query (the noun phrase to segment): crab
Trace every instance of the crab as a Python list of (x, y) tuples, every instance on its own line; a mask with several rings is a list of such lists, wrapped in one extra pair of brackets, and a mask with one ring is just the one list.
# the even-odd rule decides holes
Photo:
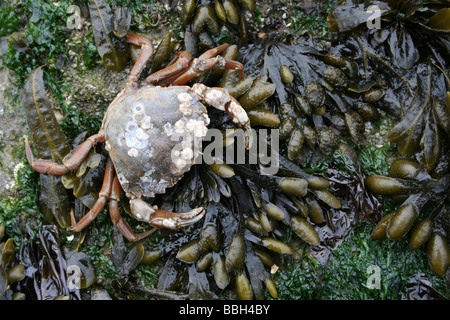
[[(198, 82), (191, 87), (186, 84), (206, 71), (216, 68), (237, 70), (242, 79), (243, 67), (241, 63), (223, 58), (219, 54), (227, 48), (229, 44), (223, 44), (206, 52), (193, 60), (189, 52), (183, 51), (165, 68), (152, 74), (138, 85), (138, 79), (154, 51), (151, 40), (135, 33), (127, 33), (126, 38), (130, 43), (140, 46), (142, 50), (129, 75), (127, 85), (110, 104), (105, 114), (100, 130), (83, 142), (63, 164), (41, 159), (35, 159), (27, 138), (25, 144), (27, 159), (33, 169), (41, 174), (63, 175), (77, 170), (92, 148), (99, 143), (104, 143), (108, 156), (102, 186), (97, 200), (89, 212), (77, 222), (71, 213), (72, 227), (75, 232), (79, 232), (89, 225), (104, 209), (108, 200), (111, 220), (118, 230), (130, 241), (141, 240), (158, 228), (177, 229), (197, 222), (205, 215), (205, 209), (201, 207), (178, 213), (163, 210), (149, 204), (145, 199), (165, 192), (167, 188), (174, 186), (191, 167), (198, 156), (201, 140), (206, 134), (209, 120), (205, 104), (227, 112), (233, 122), (244, 129), (247, 147), (251, 138), (251, 130), (249, 118), (240, 104), (224, 88), (210, 88)], [(131, 215), (136, 219), (153, 225), (155, 228), (136, 235), (120, 213), (118, 205), (122, 189), (130, 201)]]

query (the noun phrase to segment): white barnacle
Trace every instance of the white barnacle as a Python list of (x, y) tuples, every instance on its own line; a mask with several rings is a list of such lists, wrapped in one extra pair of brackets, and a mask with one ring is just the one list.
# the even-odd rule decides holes
[(184, 147), (182, 151), (180, 153), (180, 157), (184, 160), (191, 160), (193, 156), (193, 152), (192, 148), (188, 147)]
[(148, 141), (149, 135), (134, 122), (133, 121), (129, 121), (126, 125), (126, 131), (124, 135), (125, 139), (125, 144), (130, 148), (140, 149), (144, 149), (148, 144)]
[(133, 113), (137, 113), (140, 114), (144, 113), (144, 104), (142, 102), (138, 101), (137, 101), (132, 104), (132, 109)]
[(147, 135), (140, 128), (134, 132), (126, 132), (125, 135), (125, 142), (127, 146), (127, 147), (131, 148), (140, 149), (144, 149), (148, 144), (148, 139), (140, 139), (137, 135), (138, 131), (140, 130), (143, 132), (138, 136), (142, 137), (149, 136)]
[(174, 159), (178, 159), (180, 156), (180, 151), (176, 149), (173, 149), (171, 155), (172, 153), (172, 158)]
[(173, 127), (171, 123), (169, 122), (167, 122), (163, 127), (165, 131), (167, 136), (171, 136), (173, 133)]
[(193, 153), (192, 152), (191, 148), (189, 147), (184, 146), (180, 143), (173, 148), (171, 152), (171, 159), (176, 171), (179, 171), (186, 167), (191, 161), (191, 158), (189, 158), (189, 152)]
[(176, 168), (176, 169), (180, 170), (184, 168), (189, 164), (186, 160), (179, 158), (176, 159), (175, 158), (173, 162)]
[[(123, 145), (122, 140), (125, 140), (125, 135), (122, 133), (120, 133), (117, 138), (117, 145), (120, 147), (124, 146)], [(109, 149), (108, 151), (110, 151)]]
[(127, 132), (123, 135), (125, 136), (125, 140), (126, 146), (130, 148), (134, 146), (137, 142), (138, 144), (138, 140), (135, 135), (134, 132)]
[(132, 116), (134, 120), (139, 122), (140, 121), (144, 118), (145, 114), (144, 110), (144, 106), (142, 102), (136, 102), (132, 104)]
[(150, 176), (146, 174), (144, 176), (140, 177), (139, 181), (139, 185), (142, 189), (146, 190), (150, 188), (153, 188), (157, 183), (157, 181)]
[(147, 115), (141, 120), (140, 124), (142, 129), (147, 130), (145, 129), (149, 129), (153, 127), (153, 124), (151, 122), (151, 117)]
[(145, 131), (140, 128), (137, 128), (135, 133), (137, 138), (137, 139), (142, 140), (146, 140), (150, 137), (149, 135), (145, 133)]
[(248, 116), (244, 109), (237, 103), (234, 101), (232, 101), (229, 106), (229, 112), (234, 116), (233, 118), (233, 122), (243, 124), (248, 122), (249, 120)]
[(131, 157), (137, 157), (139, 154), (138, 150), (134, 148), (130, 148), (128, 151), (128, 155)]
[(195, 137), (203, 137), (205, 136), (207, 132), (207, 128), (204, 122), (200, 120), (191, 119), (187, 122), (186, 126), (187, 130)]
[(134, 132), (138, 127), (137, 123), (133, 121), (128, 121), (125, 127), (125, 130), (128, 132)]
[(151, 186), (151, 182), (153, 182), (148, 177), (144, 176), (139, 179), (139, 186), (143, 189), (145, 190), (146, 189), (150, 186)]
[(205, 96), (207, 102), (208, 100), (208, 103), (214, 104), (215, 101), (220, 101), (223, 97), (224, 96), (223, 91), (222, 91), (216, 89), (212, 89), (212, 88), (207, 90)]
[(204, 84), (199, 83), (195, 83), (192, 87), (192, 91), (196, 94), (200, 96), (200, 97), (203, 96), (203, 95), (207, 88)]
[(175, 222), (173, 220), (169, 219), (164, 219), (160, 221), (159, 221), (165, 228), (170, 229), (175, 229), (177, 226)]
[(205, 102), (219, 110), (225, 110), (225, 106), (230, 100), (230, 96), (227, 91), (223, 90), (219, 90), (218, 88), (208, 88), (205, 93), (203, 97), (204, 97)]
[(187, 117), (191, 116), (193, 113), (193, 109), (191, 104), (187, 103), (182, 103), (179, 105), (179, 109), (182, 114)]
[(208, 115), (209, 114), (204, 113), (203, 116), (205, 119), (205, 125), (209, 125), (210, 121), (210, 119)]
[(184, 120), (181, 119), (177, 121), (174, 125), (176, 132), (180, 133), (184, 132), (185, 128), (185, 124)]
[(133, 119), (138, 122), (142, 121), (144, 117), (144, 113), (134, 113), (133, 115)]
[(183, 92), (179, 94), (178, 93), (177, 99), (178, 97), (178, 101), (182, 104), (189, 104), (192, 99), (192, 98), (187, 92)]

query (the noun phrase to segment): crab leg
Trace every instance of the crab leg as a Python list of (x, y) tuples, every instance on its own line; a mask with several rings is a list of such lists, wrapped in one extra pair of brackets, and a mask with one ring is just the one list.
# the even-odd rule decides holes
[(192, 91), (196, 93), (205, 103), (219, 110), (226, 111), (235, 124), (239, 125), (244, 131), (246, 148), (250, 150), (253, 140), (253, 132), (251, 129), (250, 120), (245, 110), (234, 97), (230, 95), (226, 89), (218, 87), (211, 88), (199, 83), (197, 83), (192, 86)]
[(146, 78), (143, 82), (145, 84), (157, 84), (163, 80), (168, 80), (170, 83), (171, 78), (175, 77), (181, 73), (188, 69), (190, 62), (192, 58), (191, 54), (187, 51), (183, 51), (177, 54), (177, 58), (165, 68), (153, 73)]
[(80, 166), (81, 162), (85, 159), (92, 147), (98, 143), (102, 143), (106, 140), (102, 131), (90, 137), (84, 142), (80, 145), (70, 158), (63, 164), (58, 164), (49, 160), (35, 159), (27, 138), (25, 138), (25, 145), (27, 160), (34, 170), (40, 173), (55, 175), (63, 175), (70, 172), (76, 170)]
[(119, 206), (118, 208), (118, 203), (120, 200), (121, 185), (116, 175), (114, 179), (111, 191), (109, 206), (110, 216), (113, 223), (122, 235), (128, 240), (133, 242), (138, 241), (146, 237), (158, 229), (155, 228), (139, 234), (137, 235), (134, 233), (129, 225), (123, 218), (120, 213)]
[(243, 68), (244, 68), (242, 64), (243, 63), (241, 63), (237, 61), (225, 59), (225, 69), (230, 69), (239, 71), (238, 72), (240, 80), (241, 79), (244, 77)]
[(233, 69), (239, 71), (239, 77), (242, 78), (243, 76), (243, 65), (239, 62), (232, 60), (227, 60), (221, 56), (216, 56), (223, 51), (228, 47), (228, 44), (223, 44), (215, 48), (211, 49), (200, 55), (200, 57), (193, 60), (188, 70), (182, 74), (172, 82), (172, 85), (183, 85), (195, 78), (199, 76), (204, 72), (210, 70), (214, 68), (229, 69)]
[(114, 167), (112, 162), (110, 158), (108, 158), (105, 170), (102, 187), (99, 193), (99, 197), (91, 209), (80, 221), (76, 222), (74, 217), (72, 214), (72, 227), (75, 232), (80, 232), (92, 222), (103, 210), (105, 206), (107, 201), (111, 196), (111, 191), (113, 182), (114, 172)]
[[(208, 60), (213, 58), (223, 51), (228, 48), (229, 44), (225, 43), (221, 45), (212, 49), (208, 50), (198, 57), (198, 59), (203, 60)], [(239, 62), (237, 61), (224, 59), (225, 61), (225, 69), (233, 69), (238, 70), (240, 79), (241, 78), (243, 78), (243, 65)]]
[(113, 223), (122, 234), (130, 241), (137, 241), (144, 238), (156, 230), (157, 229), (153, 229), (138, 235), (135, 235), (131, 228), (128, 224), (122, 217), (119, 210), (118, 205), (120, 198), (121, 187), (118, 179), (114, 175), (114, 166), (111, 159), (109, 157), (105, 169), (105, 173), (101, 190), (99, 193), (99, 197), (91, 209), (80, 221), (76, 222), (72, 210), (71, 214), (73, 231), (80, 232), (92, 222), (103, 210), (108, 200), (110, 201), (109, 206), (111, 219)]
[(140, 46), (142, 50), (131, 71), (128, 77), (128, 85), (134, 88), (137, 88), (137, 84), (139, 76), (154, 52), (154, 48), (151, 40), (143, 36), (134, 33), (128, 32), (126, 36), (127, 41), (133, 44)]

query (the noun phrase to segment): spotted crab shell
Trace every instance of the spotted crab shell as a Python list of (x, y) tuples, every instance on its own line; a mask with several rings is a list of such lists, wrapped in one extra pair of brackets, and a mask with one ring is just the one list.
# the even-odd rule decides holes
[(120, 97), (109, 107), (104, 121), (103, 128), (105, 133), (106, 147), (114, 164), (118, 178), (124, 191), (130, 196), (141, 197), (141, 196), (152, 197), (156, 194), (164, 193), (166, 189), (173, 186), (190, 168), (199, 154), (201, 143), (201, 138), (206, 135), (206, 126), (209, 122), (205, 107), (199, 100), (198, 96), (186, 86), (161, 88), (157, 87), (144, 87)]

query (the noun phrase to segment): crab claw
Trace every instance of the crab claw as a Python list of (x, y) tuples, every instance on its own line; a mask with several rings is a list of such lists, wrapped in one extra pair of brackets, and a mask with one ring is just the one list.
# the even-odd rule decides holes
[(156, 227), (170, 229), (176, 229), (193, 224), (202, 219), (206, 211), (201, 207), (184, 212), (176, 213), (156, 208), (151, 206), (146, 202), (140, 199), (134, 199), (130, 201), (130, 208), (133, 215), (137, 220), (146, 222)]
[(156, 209), (153, 217), (150, 223), (154, 226), (162, 228), (175, 229), (193, 224), (202, 219), (206, 211), (201, 207), (183, 212), (175, 213), (159, 209)]

